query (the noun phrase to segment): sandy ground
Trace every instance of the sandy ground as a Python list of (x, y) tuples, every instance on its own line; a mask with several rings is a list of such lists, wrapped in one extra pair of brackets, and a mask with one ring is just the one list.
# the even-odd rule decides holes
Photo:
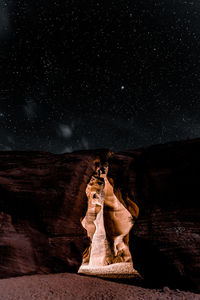
[(75, 274), (64, 273), (60, 274), (40, 275), (27, 276), (5, 279), (0, 279), (0, 300), (74, 300), (85, 299), (118, 300), (128, 299), (141, 300), (160, 300), (164, 299), (191, 300), (200, 300), (200, 295), (176, 290), (176, 291), (171, 290), (166, 287), (161, 290), (152, 290), (135, 286), (128, 285), (104, 280), (99, 278), (83, 276)]

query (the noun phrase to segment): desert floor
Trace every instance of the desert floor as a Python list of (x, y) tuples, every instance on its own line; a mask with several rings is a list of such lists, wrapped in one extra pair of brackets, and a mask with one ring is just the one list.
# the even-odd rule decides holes
[(39, 275), (26, 276), (6, 279), (0, 279), (0, 300), (72, 300), (85, 299), (118, 300), (128, 299), (141, 300), (153, 300), (155, 299), (160, 300), (169, 299), (192, 300), (190, 299), (200, 300), (200, 295), (194, 294), (189, 292), (185, 292), (177, 290), (171, 290), (166, 287), (160, 290), (150, 289), (109, 281), (98, 278), (66, 273), (61, 274)]

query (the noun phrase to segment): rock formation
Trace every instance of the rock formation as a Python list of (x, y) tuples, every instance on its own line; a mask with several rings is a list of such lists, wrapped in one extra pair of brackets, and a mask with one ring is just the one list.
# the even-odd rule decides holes
[(108, 167), (107, 166), (98, 169), (92, 177), (86, 188), (86, 192), (88, 199), (88, 207), (86, 215), (82, 222), (83, 227), (87, 230), (87, 233), (91, 243), (84, 256), (83, 257), (83, 265), (79, 268), (79, 273), (96, 274), (106, 277), (115, 277), (113, 276), (128, 278), (138, 276), (137, 272), (133, 267), (132, 257), (129, 248), (129, 233), (133, 225), (133, 218), (131, 214), (117, 198), (113, 192), (113, 188), (107, 178)]
[[(168, 285), (172, 287), (198, 290), (199, 286), (200, 236), (199, 190), (200, 174), (200, 139), (183, 142), (178, 142), (130, 151), (123, 151), (116, 154), (109, 150), (101, 150), (81, 151), (68, 154), (57, 155), (43, 152), (0, 152), (0, 278), (27, 274), (61, 272), (77, 272), (82, 262), (89, 263), (91, 257), (96, 261), (97, 254), (93, 253), (90, 243), (95, 238), (100, 242), (99, 236), (103, 236), (104, 242), (103, 255), (98, 263), (129, 263), (133, 260), (134, 266), (145, 280), (142, 281), (150, 286)], [(102, 186), (96, 183), (105, 197), (93, 198), (86, 196), (93, 193), (88, 190), (93, 174), (106, 163), (108, 167), (107, 179), (99, 176), (95, 180), (103, 182)], [(101, 231), (95, 236), (96, 224), (101, 221), (103, 213), (104, 227), (100, 226)], [(94, 210), (93, 220), (89, 214), (90, 208)], [(97, 203), (93, 207), (89, 205), (90, 199)], [(120, 214), (128, 216), (121, 220)], [(135, 224), (129, 233), (130, 228), (135, 221)], [(140, 213), (137, 220), (139, 209)]]

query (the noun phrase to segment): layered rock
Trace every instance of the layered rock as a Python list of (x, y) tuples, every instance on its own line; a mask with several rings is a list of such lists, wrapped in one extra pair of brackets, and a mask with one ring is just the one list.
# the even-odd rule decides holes
[[(200, 237), (199, 189), (200, 175), (200, 139), (186, 142), (179, 142), (133, 151), (126, 151), (115, 154), (108, 150), (90, 151), (85, 151), (69, 154), (58, 155), (42, 152), (0, 152), (0, 277), (7, 277), (27, 274), (72, 271), (77, 271), (82, 261), (82, 255), (85, 249), (89, 247), (90, 243), (87, 233), (81, 223), (86, 215), (88, 207), (88, 199), (86, 193), (86, 189), (96, 169), (107, 162), (109, 169), (107, 177), (113, 189), (116, 198), (131, 215), (135, 224), (130, 233), (130, 250), (134, 265), (147, 283), (153, 285), (169, 285), (175, 287), (198, 289), (199, 285)], [(112, 209), (106, 211), (104, 206), (104, 225), (107, 241), (113, 240), (113, 228), (116, 228), (116, 221), (112, 227), (113, 214)], [(120, 263), (120, 255), (116, 255), (115, 247), (108, 247)], [(138, 206), (141, 213), (137, 221), (138, 211)], [(89, 250), (85, 257), (89, 257)], [(94, 229), (90, 232), (94, 235)]]
[(90, 177), (97, 167), (100, 161), (107, 155), (107, 151), (103, 151), (83, 152), (75, 154), (58, 155), (42, 152), (0, 152), (0, 278), (27, 274), (72, 271), (77, 271), (82, 261), (82, 253), (89, 244), (87, 235), (79, 220), (85, 215), (87, 208), (87, 198), (85, 192)]
[(200, 289), (200, 211), (199, 207), (200, 189), (200, 139), (184, 142), (175, 142), (163, 145), (154, 146), (147, 149), (140, 149), (136, 151), (125, 151), (117, 154), (110, 158), (109, 163), (109, 172), (108, 176), (113, 183), (115, 194), (121, 196), (124, 201), (124, 205), (131, 211), (131, 206), (130, 199), (133, 199), (139, 206), (140, 210), (140, 214), (138, 219), (130, 234), (130, 247), (135, 267), (150, 286), (168, 285), (174, 288), (179, 287), (185, 289), (189, 288)]
[(88, 207), (86, 215), (82, 222), (83, 227), (87, 230), (87, 233), (91, 243), (89, 248), (85, 252), (83, 259), (83, 263), (79, 270), (79, 273), (94, 274), (105, 277), (118, 277), (128, 278), (138, 276), (137, 272), (133, 267), (132, 257), (129, 248), (129, 233), (133, 225), (133, 217), (131, 214), (117, 198), (114, 193), (113, 188), (107, 178), (108, 166), (98, 169), (92, 177), (86, 189), (86, 193), (88, 198)]
[(103, 178), (95, 176), (92, 177), (86, 188), (86, 194), (88, 198), (88, 207), (86, 215), (82, 222), (82, 226), (86, 229), (88, 237), (90, 238), (90, 247), (86, 250), (87, 256), (85, 254), (83, 257), (83, 263), (92, 266), (100, 266), (107, 265), (110, 255), (109, 247), (108, 242), (106, 237), (106, 233), (104, 223), (104, 188), (105, 184)]

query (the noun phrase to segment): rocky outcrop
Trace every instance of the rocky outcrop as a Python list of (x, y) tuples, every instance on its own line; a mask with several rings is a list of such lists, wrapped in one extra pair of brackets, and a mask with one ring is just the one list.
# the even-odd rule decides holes
[(109, 162), (110, 168), (109, 174), (110, 178), (113, 183), (116, 195), (120, 198), (124, 199), (124, 204), (131, 212), (131, 206), (130, 199), (134, 199), (140, 209), (140, 214), (138, 219), (130, 234), (130, 246), (135, 268), (136, 268), (150, 286), (168, 285), (174, 287), (200, 289), (200, 212), (199, 206), (200, 192), (200, 139), (184, 142), (176, 142), (164, 145), (153, 146), (153, 147), (136, 151), (131, 151), (121, 152), (111, 157)]
[[(71, 154), (56, 155), (43, 152), (0, 152), (0, 278), (28, 274), (72, 271), (76, 272), (81, 264), (83, 252), (90, 244), (87, 234), (81, 223), (86, 214), (88, 207), (88, 200), (86, 194), (87, 185), (96, 169), (107, 162), (109, 166), (108, 178), (109, 182), (113, 187), (115, 196), (131, 214), (135, 222), (130, 234), (130, 250), (135, 267), (144, 279), (144, 283), (154, 286), (165, 285), (188, 289), (199, 289), (200, 234), (199, 192), (200, 172), (200, 139), (184, 142), (177, 142), (134, 151), (124, 151), (115, 154), (107, 150), (99, 150), (75, 152)], [(138, 206), (140, 211), (138, 220), (136, 220), (138, 213)]]
[(89, 244), (87, 235), (80, 222), (87, 209), (87, 198), (85, 192), (86, 187), (91, 175), (98, 165), (100, 160), (103, 160), (106, 155), (107, 151), (95, 151), (91, 152), (87, 151), (82, 153), (62, 155), (57, 155), (41, 152), (0, 152), (0, 278), (27, 274), (72, 271), (77, 271), (82, 261), (82, 253)]
[(91, 275), (95, 274), (102, 277), (133, 278), (139, 275), (133, 267), (132, 257), (129, 248), (129, 233), (134, 223), (133, 220), (139, 215), (132, 215), (117, 198), (113, 191), (113, 187), (107, 178), (108, 166), (103, 166), (98, 169), (92, 177), (86, 188), (86, 192), (88, 199), (88, 207), (86, 215), (81, 223), (85, 229), (90, 240), (90, 245), (83, 257), (83, 263), (78, 272)]

